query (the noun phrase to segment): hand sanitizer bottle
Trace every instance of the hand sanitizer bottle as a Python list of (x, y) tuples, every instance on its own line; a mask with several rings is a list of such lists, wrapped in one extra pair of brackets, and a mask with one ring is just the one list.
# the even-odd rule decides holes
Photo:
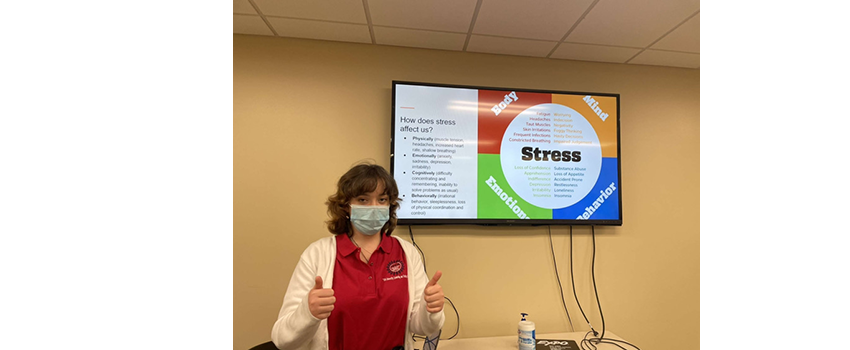
[(518, 326), (518, 350), (536, 350), (536, 342), (535, 325), (533, 322), (526, 320), (527, 313), (521, 313), (522, 318)]

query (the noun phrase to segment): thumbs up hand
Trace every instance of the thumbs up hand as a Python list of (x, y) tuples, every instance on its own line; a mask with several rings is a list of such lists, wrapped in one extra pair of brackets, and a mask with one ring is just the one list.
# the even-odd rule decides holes
[(442, 288), (438, 283), (438, 281), (442, 275), (442, 271), (437, 271), (435, 274), (426, 286), (424, 290), (424, 298), (427, 304), (426, 310), (430, 313), (436, 313), (442, 311), (444, 303), (444, 294)]
[(318, 275), (315, 280), (315, 285), (308, 295), (308, 303), (311, 314), (318, 319), (322, 320), (328, 318), (331, 312), (334, 308), (335, 298), (333, 289), (323, 289), (323, 279)]

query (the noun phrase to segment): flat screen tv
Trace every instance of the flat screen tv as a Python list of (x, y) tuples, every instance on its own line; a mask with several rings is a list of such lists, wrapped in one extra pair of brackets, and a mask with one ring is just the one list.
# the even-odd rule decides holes
[(401, 203), (397, 213), (399, 225), (458, 224), (509, 225), (622, 225), (622, 211), (619, 115), (619, 94), (539, 90), (497, 87), (483, 87), (392, 81), (391, 171), (398, 184)]

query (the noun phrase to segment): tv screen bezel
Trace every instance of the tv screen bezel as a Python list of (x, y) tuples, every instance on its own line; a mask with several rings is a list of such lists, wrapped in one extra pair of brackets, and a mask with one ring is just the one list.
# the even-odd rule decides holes
[(397, 225), (474, 225), (497, 226), (526, 226), (559, 225), (565, 226), (578, 225), (623, 226), (622, 177), (622, 167), (620, 117), (620, 94), (608, 93), (586, 92), (534, 89), (496, 87), (419, 82), (392, 80), (392, 102), (390, 138), (390, 174), (395, 177), (394, 161), (396, 122), (396, 85), (409, 85), (435, 87), (501, 91), (513, 91), (533, 93), (604, 96), (616, 98), (616, 129), (617, 151), (617, 177), (618, 185), (617, 189), (619, 220), (605, 220), (549, 219), (473, 219), (465, 218), (405, 219), (397, 218)]

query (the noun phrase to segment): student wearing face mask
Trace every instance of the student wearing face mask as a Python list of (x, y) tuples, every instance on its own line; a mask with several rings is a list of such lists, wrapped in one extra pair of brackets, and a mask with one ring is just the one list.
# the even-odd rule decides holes
[(328, 198), (328, 228), (332, 235), (312, 243), (302, 254), (289, 283), (279, 315), (272, 331), (272, 340), (279, 349), (382, 350), (400, 349), (413, 350), (412, 334), (429, 335), (441, 328), (444, 322), (442, 288), (438, 282), (442, 274), (438, 270), (430, 280), (425, 273), (421, 258), (412, 244), (391, 235), (396, 226), (396, 210), (399, 206), (398, 190), (395, 181), (382, 166), (371, 164), (360, 164), (353, 167), (339, 179), (336, 193)]

